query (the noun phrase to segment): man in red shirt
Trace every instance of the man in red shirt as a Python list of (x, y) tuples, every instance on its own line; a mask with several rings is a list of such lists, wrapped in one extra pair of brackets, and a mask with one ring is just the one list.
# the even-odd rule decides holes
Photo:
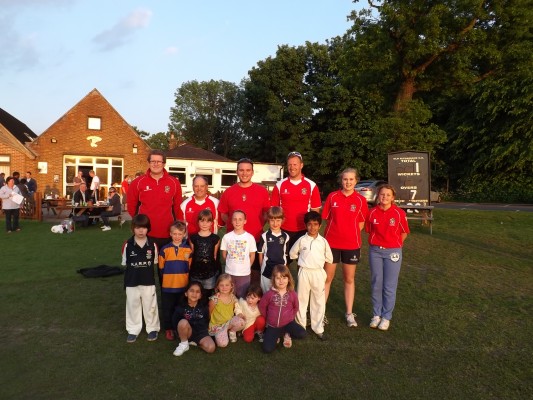
[(205, 209), (209, 209), (213, 213), (214, 223), (212, 229), (213, 233), (217, 233), (218, 214), (217, 207), (218, 209), (219, 200), (209, 194), (208, 189), (208, 181), (204, 176), (198, 175), (193, 180), (193, 190), (194, 194), (190, 197), (184, 200), (181, 204), (181, 210), (187, 223), (187, 232), (189, 237), (193, 234), (199, 232), (198, 218), (199, 212)]
[[(259, 243), (266, 219), (266, 214), (270, 206), (268, 192), (264, 186), (252, 182), (252, 178), (254, 173), (253, 166), (253, 162), (247, 158), (242, 158), (237, 163), (237, 175), (240, 181), (224, 191), (221, 197), (218, 209), (221, 220), (226, 226), (226, 231), (230, 233), (233, 229), (231, 222), (231, 216), (235, 210), (241, 210), (245, 212), (247, 221), (244, 227), (245, 231), (253, 235), (257, 243)], [(252, 266), (251, 281), (258, 283), (260, 274), (260, 268), (257, 256)]]
[(170, 242), (170, 225), (177, 220), (183, 220), (183, 216), (181, 212), (180, 205), (182, 201), (182, 192), (181, 185), (178, 179), (170, 175), (165, 169), (166, 157), (163, 151), (159, 150), (152, 150), (148, 157), (149, 168), (146, 173), (133, 180), (129, 186), (127, 196), (127, 206), (128, 212), (132, 217), (138, 214), (144, 214), (149, 217), (151, 225), (151, 230), (147, 233), (157, 245), (159, 249), (166, 244)]
[(305, 234), (306, 228), (304, 221), (304, 215), (309, 211), (319, 211), (321, 207), (321, 201), (319, 189), (315, 182), (305, 177), (302, 173), (302, 169), (304, 165), (302, 155), (295, 151), (288, 154), (287, 159), (287, 165), (288, 177), (278, 181), (273, 190), (271, 196), (271, 206), (282, 206), (285, 216), (285, 220), (281, 228), (289, 234), (290, 238), (288, 249), (290, 249), (299, 237)]

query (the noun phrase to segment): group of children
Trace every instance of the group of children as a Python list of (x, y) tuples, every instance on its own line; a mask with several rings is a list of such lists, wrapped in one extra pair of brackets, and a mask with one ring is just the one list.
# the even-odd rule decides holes
[[(147, 235), (151, 225), (147, 216), (140, 214), (132, 219), (133, 236), (123, 245), (122, 262), (125, 267), (127, 343), (135, 342), (142, 328), (143, 314), (149, 341), (158, 338), (159, 320), (153, 269), (157, 263), (161, 288), (162, 324), (167, 340), (175, 340), (175, 333), (180, 341), (173, 354), (180, 357), (193, 344), (211, 354), (217, 347), (226, 347), (228, 343), (237, 341), (237, 334), (241, 332), (243, 340), (251, 343), (256, 335), (266, 353), (273, 352), (281, 339), (284, 347), (291, 348), (293, 339), (304, 338), (307, 334), (307, 310), (309, 306), (311, 328), (320, 339), (324, 340), (325, 287), (326, 275), (323, 264), (332, 261), (332, 252), (327, 242), (319, 233), (322, 220), (319, 212), (311, 211), (304, 216), (307, 232), (288, 250), (289, 236), (280, 229), (285, 216), (281, 207), (271, 207), (267, 215), (269, 226), (257, 247), (254, 237), (245, 230), (246, 214), (239, 209), (231, 215), (233, 230), (220, 239), (213, 231), (214, 217), (208, 208), (200, 212), (198, 218), (199, 231), (187, 238), (187, 225), (179, 220), (170, 227), (171, 242), (158, 250)], [(261, 267), (260, 285), (251, 283), (251, 268), (257, 253)], [(296, 288), (288, 266), (288, 259), (298, 259), (298, 287)], [(225, 273), (220, 273), (219, 248), (225, 265)]]

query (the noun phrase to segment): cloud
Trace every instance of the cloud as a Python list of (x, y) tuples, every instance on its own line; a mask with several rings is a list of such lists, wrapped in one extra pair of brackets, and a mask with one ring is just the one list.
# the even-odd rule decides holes
[(21, 35), (14, 29), (13, 22), (9, 15), (4, 18), (0, 18), (0, 71), (7, 69), (13, 68), (19, 71), (28, 70), (35, 66), (39, 63), (39, 53), (37, 49), (36, 38), (36, 34), (31, 34)]
[(167, 55), (173, 55), (178, 53), (178, 48), (174, 46), (170, 46), (166, 48), (164, 53)]
[(131, 38), (135, 31), (148, 26), (152, 15), (152, 11), (145, 9), (136, 9), (111, 28), (100, 33), (93, 38), (93, 40), (99, 47), (101, 51), (110, 51), (127, 43)]

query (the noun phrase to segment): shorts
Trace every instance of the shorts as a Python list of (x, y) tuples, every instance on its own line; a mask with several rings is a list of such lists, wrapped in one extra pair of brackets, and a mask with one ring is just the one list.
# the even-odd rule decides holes
[(348, 250), (340, 249), (336, 249), (332, 248), (331, 250), (333, 255), (333, 263), (336, 264), (340, 261), (344, 264), (348, 264), (353, 265), (358, 264), (360, 260), (361, 249)]
[(197, 333), (194, 329), (189, 339), (190, 342), (194, 342), (198, 345), (199, 345), (201, 340), (205, 337), (209, 336), (208, 331), (206, 330), (202, 330), (198, 332)]

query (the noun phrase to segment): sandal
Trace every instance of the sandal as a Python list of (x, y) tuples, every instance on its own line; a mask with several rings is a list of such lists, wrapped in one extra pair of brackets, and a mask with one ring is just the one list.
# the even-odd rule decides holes
[(284, 336), (283, 345), (286, 348), (291, 348), (292, 346), (292, 337), (291, 339), (290, 335), (287, 334)]

